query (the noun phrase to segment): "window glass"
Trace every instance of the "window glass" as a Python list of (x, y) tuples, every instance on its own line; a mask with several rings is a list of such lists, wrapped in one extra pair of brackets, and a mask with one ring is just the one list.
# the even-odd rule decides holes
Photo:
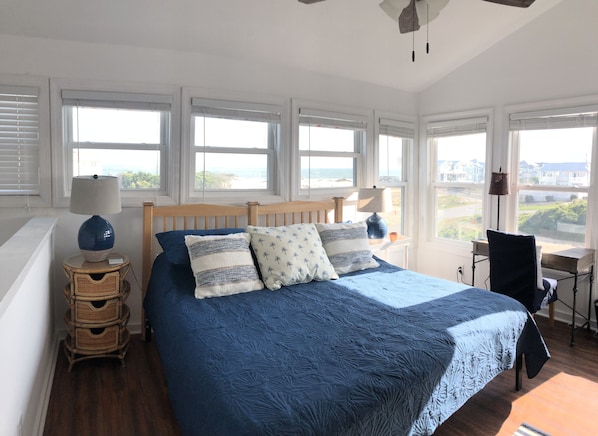
[(300, 159), (300, 191), (306, 192), (312, 189), (329, 189), (353, 187), (357, 187), (358, 172), (365, 141), (365, 135), (366, 121), (358, 117), (351, 117), (345, 114), (325, 113), (318, 111), (313, 113), (305, 109), (300, 109), (298, 138)]
[(265, 190), (268, 186), (268, 155), (247, 155), (230, 153), (226, 154), (212, 153), (196, 153), (195, 183), (194, 186), (196, 190), (244, 190), (248, 189), (253, 190)]
[(271, 105), (212, 100), (192, 98), (192, 166), (193, 176), (191, 197), (202, 197), (206, 192), (231, 191), (239, 190), (248, 191), (256, 191), (256, 195), (276, 192), (276, 155), (279, 149), (281, 110), (278, 106)]
[(170, 114), (169, 110), (156, 110), (140, 108), (122, 108), (123, 102), (114, 102), (114, 107), (110, 107), (110, 102), (102, 101), (98, 108), (92, 100), (84, 103), (73, 105), (68, 103), (63, 106), (64, 134), (70, 173), (68, 179), (72, 176), (97, 174), (115, 176), (119, 178), (121, 189), (124, 194), (147, 190), (164, 195), (166, 191), (167, 179), (167, 151), (169, 146)]
[(355, 152), (355, 134), (354, 130), (341, 128), (334, 128), (318, 125), (302, 125), (299, 129), (299, 140), (300, 150), (305, 151), (340, 152)]
[(161, 136), (160, 121), (161, 112), (157, 111), (150, 111), (119, 109), (86, 107), (77, 107), (74, 111), (74, 119), (71, 126), (72, 130), (70, 136), (79, 142), (125, 144), (159, 144)]
[(355, 159), (352, 157), (334, 157), (312, 156), (303, 156), (301, 159), (301, 189), (320, 188), (329, 188), (348, 187), (355, 186)]
[(520, 131), (516, 136), (518, 149), (517, 202), (517, 227), (519, 231), (535, 235), (540, 243), (549, 246), (584, 246), (586, 234), (588, 197), (590, 183), (593, 141), (596, 127), (579, 127), (574, 128), (527, 130)]
[(405, 207), (407, 191), (408, 157), (413, 148), (414, 139), (414, 125), (407, 123), (383, 119), (379, 119), (378, 149), (378, 185), (387, 188), (391, 188), (392, 210), (381, 214), (389, 226), (389, 230), (405, 234)]
[(82, 149), (74, 148), (73, 153), (73, 176), (98, 174), (118, 176), (122, 190), (138, 190), (149, 189), (154, 190), (160, 188), (160, 171), (159, 167), (160, 157), (160, 152), (156, 150)]
[(214, 118), (206, 116), (196, 116), (194, 120), (195, 130), (194, 146), (202, 146), (238, 148), (259, 148), (266, 149), (269, 147), (268, 138), (270, 126), (268, 122), (233, 119)]
[(483, 222), (482, 217), (483, 209), (486, 145), (486, 131), (475, 133), (462, 133), (448, 134), (431, 139), (435, 153), (434, 195), (435, 213), (435, 237), (461, 241), (470, 241), (483, 236)]

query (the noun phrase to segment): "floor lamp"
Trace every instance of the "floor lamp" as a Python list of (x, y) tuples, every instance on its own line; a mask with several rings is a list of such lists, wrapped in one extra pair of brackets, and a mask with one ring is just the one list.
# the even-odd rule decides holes
[(498, 196), (497, 205), (497, 230), (499, 230), (500, 216), (500, 196), (509, 194), (508, 173), (502, 173), (502, 167), (500, 167), (498, 172), (493, 172), (491, 178), (489, 191), (489, 195), (494, 195)]

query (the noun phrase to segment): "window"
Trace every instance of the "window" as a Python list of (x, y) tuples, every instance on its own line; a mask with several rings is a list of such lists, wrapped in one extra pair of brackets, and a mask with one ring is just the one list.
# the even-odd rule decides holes
[(299, 189), (300, 194), (309, 196), (311, 191), (316, 190), (347, 188), (356, 188), (358, 184), (358, 170), (361, 164), (361, 157), (365, 145), (367, 122), (365, 117), (322, 111), (311, 109), (299, 108), (299, 127), (298, 131), (300, 184)]
[(172, 99), (171, 95), (145, 94), (96, 91), (62, 90), (62, 113), (64, 154), (64, 185), (69, 187), (72, 176), (99, 174), (119, 177), (122, 197), (134, 199), (146, 196), (167, 195), (169, 187), (169, 159), (171, 135), (171, 115)]
[(589, 243), (586, 239), (587, 232), (588, 199), (591, 183), (591, 175), (598, 117), (597, 113), (583, 109), (579, 111), (572, 110), (568, 113), (546, 112), (510, 114), (510, 134), (513, 151), (513, 172), (516, 176), (512, 188), (511, 195), (516, 204), (516, 222), (515, 226), (518, 231), (535, 235), (540, 244), (567, 247), (578, 246), (582, 247)]
[(49, 131), (47, 81), (33, 79), (17, 84), (0, 84), (0, 196), (2, 196), (2, 205), (9, 206), (48, 206), (50, 201), (49, 178), (49, 142), (41, 139), (47, 137)]
[(276, 169), (276, 157), (280, 139), (281, 108), (275, 105), (192, 98), (191, 129), (191, 178), (188, 182), (192, 187), (190, 196), (203, 198), (208, 194), (243, 192), (252, 191), (257, 194), (273, 193), (277, 190)]
[(485, 164), (487, 149), (487, 117), (431, 122), (427, 126), (427, 137), (431, 158), (432, 175), (431, 182), (433, 195), (431, 208), (434, 212), (433, 237), (459, 241), (469, 241), (483, 236), (483, 227), (482, 210), (485, 193), (484, 186), (486, 168)]
[(415, 124), (384, 118), (378, 118), (378, 183), (380, 187), (391, 188), (392, 196), (392, 211), (382, 214), (391, 229), (405, 234), (405, 208), (407, 191), (409, 155), (413, 149)]

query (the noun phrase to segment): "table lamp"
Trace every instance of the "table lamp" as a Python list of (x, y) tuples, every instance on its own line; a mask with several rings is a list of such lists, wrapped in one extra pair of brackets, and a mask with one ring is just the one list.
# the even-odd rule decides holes
[(376, 213), (381, 212), (389, 212), (392, 207), (391, 190), (387, 188), (378, 189), (375, 185), (373, 188), (360, 188), (358, 195), (358, 206), (357, 210), (360, 212), (370, 212), (374, 213), (366, 219), (367, 231), (369, 239), (382, 239), (386, 236), (388, 228), (384, 219)]
[(113, 214), (121, 211), (120, 190), (118, 177), (92, 175), (94, 176), (77, 176), (72, 178), (70, 212), (77, 214), (93, 215), (82, 224), (78, 233), (78, 244), (82, 255), (87, 262), (99, 262), (105, 260), (114, 246), (115, 236), (113, 226), (106, 220), (98, 215), (103, 214)]
[(493, 172), (491, 177), (489, 191), (489, 195), (494, 195), (498, 196), (497, 211), (497, 230), (499, 230), (500, 216), (500, 196), (509, 194), (508, 173), (502, 173), (502, 167), (500, 167), (498, 172)]

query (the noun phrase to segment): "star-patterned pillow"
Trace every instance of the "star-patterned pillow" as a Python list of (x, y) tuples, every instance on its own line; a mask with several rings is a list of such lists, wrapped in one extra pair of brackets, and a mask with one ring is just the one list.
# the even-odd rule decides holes
[(324, 249), (318, 232), (314, 224), (305, 223), (276, 227), (266, 227), (248, 226), (246, 230), (251, 236), (251, 246), (256, 256), (265, 286), (271, 290), (277, 290), (282, 286), (309, 282), (313, 280), (322, 281), (339, 278)]

